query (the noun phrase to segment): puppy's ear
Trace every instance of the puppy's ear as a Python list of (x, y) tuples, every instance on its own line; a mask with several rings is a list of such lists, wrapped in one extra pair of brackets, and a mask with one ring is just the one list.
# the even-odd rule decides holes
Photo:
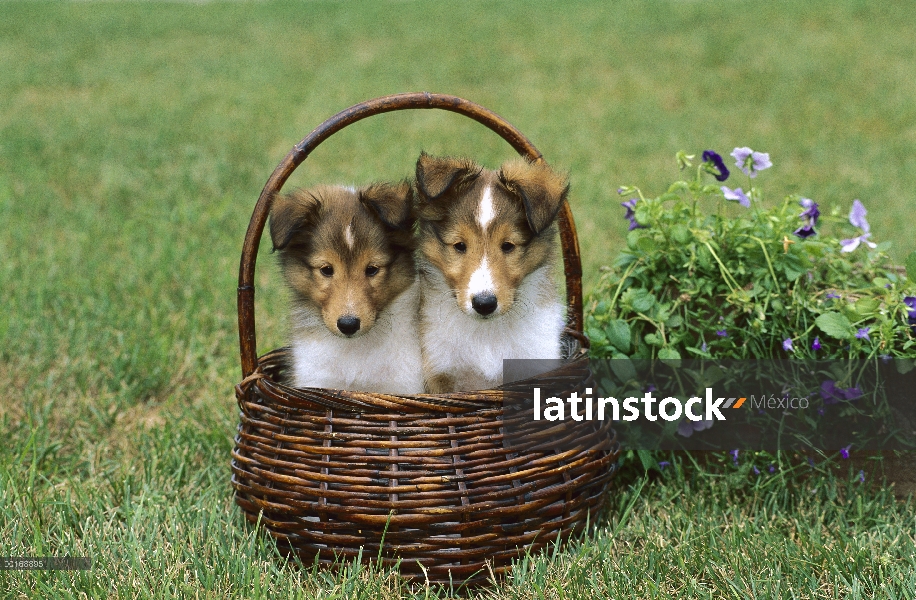
[(417, 162), (416, 172), (417, 189), (421, 200), (434, 201), (451, 189), (462, 183), (475, 178), (480, 174), (482, 167), (468, 159), (449, 157), (434, 157), (422, 152)]
[(567, 198), (569, 187), (567, 177), (557, 173), (544, 163), (530, 163), (520, 158), (504, 163), (498, 175), (498, 179), (508, 192), (516, 197), (522, 202), (530, 228), (537, 236), (554, 222), (560, 209)]
[(308, 191), (297, 190), (288, 194), (278, 195), (274, 198), (270, 215), (270, 231), (274, 250), (284, 250), (302, 230), (316, 224), (321, 202), (315, 195)]
[(407, 180), (397, 183), (374, 183), (358, 192), (359, 201), (377, 216), (383, 224), (392, 229), (407, 230), (411, 229), (414, 221), (412, 208), (413, 200), (413, 191)]

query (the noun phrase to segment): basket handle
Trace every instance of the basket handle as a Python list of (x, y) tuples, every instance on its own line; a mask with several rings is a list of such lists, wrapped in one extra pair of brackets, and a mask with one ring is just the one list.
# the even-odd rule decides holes
[[(329, 137), (347, 126), (373, 115), (407, 109), (442, 109), (463, 115), (484, 125), (502, 137), (521, 155), (533, 161), (543, 161), (542, 155), (523, 134), (497, 114), (479, 105), (455, 96), (422, 92), (414, 92), (380, 97), (354, 105), (329, 118), (294, 146), (274, 171), (265, 185), (256, 204), (246, 233), (241, 256), (238, 291), (238, 315), (241, 363), (244, 378), (250, 376), (257, 367), (257, 357), (254, 300), (254, 274), (258, 248), (273, 198), (296, 168), (305, 160), (310, 153)], [(573, 217), (568, 202), (564, 204), (558, 216), (564, 263), (570, 328), (582, 333), (582, 273), (579, 247)]]

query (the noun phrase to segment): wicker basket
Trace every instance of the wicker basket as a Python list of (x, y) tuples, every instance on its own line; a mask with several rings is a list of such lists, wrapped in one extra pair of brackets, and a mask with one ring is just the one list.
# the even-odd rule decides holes
[[(399, 396), (325, 389), (295, 389), (283, 384), (288, 351), (284, 348), (257, 358), (254, 313), (254, 271), (257, 251), (272, 199), (296, 167), (326, 138), (348, 125), (375, 114), (406, 109), (444, 109), (472, 118), (500, 135), (522, 155), (540, 161), (541, 154), (519, 131), (490, 110), (451, 95), (409, 93), (374, 99), (352, 107), (327, 120), (293, 148), (270, 177), (254, 209), (242, 252), (238, 293), (239, 328), (243, 379), (236, 389), (241, 419), (232, 456), (232, 480), (237, 503), (251, 522), (261, 522), (283, 548), (299, 555), (303, 562), (330, 565), (359, 556), (399, 565), (402, 575), (442, 583), (478, 583), (507, 572), (512, 559), (582, 530), (603, 507), (620, 452), (614, 431), (599, 423), (584, 435), (567, 436), (526, 419), (514, 423), (523, 434), (510, 440), (505, 428), (509, 416), (504, 407), (505, 398), (525, 393), (525, 385), (506, 385), (499, 389), (444, 395)], [(590, 384), (586, 338), (582, 333), (581, 265), (575, 229), (568, 205), (564, 205), (559, 218), (570, 322), (566, 333), (575, 348), (562, 367), (537, 378), (559, 389), (580, 390)]]

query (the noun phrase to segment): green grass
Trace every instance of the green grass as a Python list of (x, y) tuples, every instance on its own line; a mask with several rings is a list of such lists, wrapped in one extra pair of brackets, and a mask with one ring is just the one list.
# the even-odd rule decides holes
[[(854, 197), (867, 204), (875, 240), (892, 240), (897, 260), (916, 248), (908, 221), (916, 187), (915, 4), (846, 1), (776, 2), (460, 3), (0, 3), (0, 436), (0, 555), (90, 554), (97, 562), (87, 573), (0, 573), (0, 595), (122, 597), (396, 596), (402, 591), (388, 575), (356, 569), (336, 577), (298, 572), (276, 560), (268, 542), (252, 533), (232, 504), (227, 461), (237, 416), (231, 391), (239, 376), (234, 292), (241, 239), (260, 188), (287, 150), (327, 116), (362, 99), (400, 91), (425, 90), (457, 94), (494, 109), (524, 131), (554, 165), (570, 171), (588, 286), (624, 241), (625, 223), (615, 190), (620, 184), (638, 183), (652, 194), (673, 177), (673, 152), (747, 145), (770, 153), (775, 167), (761, 175), (773, 197), (796, 191), (845, 212)], [(680, 475), (650, 481), (630, 505), (640, 480), (632, 474), (618, 483), (608, 516), (587, 543), (534, 561), (524, 577), (488, 594), (493, 597), (588, 597), (607, 590), (619, 595), (740, 597), (913, 596), (913, 507), (898, 504), (886, 493), (864, 489), (831, 497), (832, 475), (755, 487), (691, 467)], [(418, 111), (374, 117), (333, 137), (293, 176), (292, 185), (408, 176), (419, 152), (468, 154), (492, 166), (512, 154), (507, 145), (483, 128), (456, 115)], [(284, 296), (272, 258), (263, 247), (257, 280), (260, 350), (284, 344)]]

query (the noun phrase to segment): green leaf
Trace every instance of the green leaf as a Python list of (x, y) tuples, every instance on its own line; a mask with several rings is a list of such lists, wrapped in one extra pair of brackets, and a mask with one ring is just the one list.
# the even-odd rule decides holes
[(635, 211), (635, 217), (638, 224), (643, 225), (648, 225), (650, 222), (650, 216), (648, 207), (641, 203), (637, 203), (637, 207)]
[(637, 246), (639, 250), (647, 254), (649, 254), (656, 250), (656, 242), (652, 237), (648, 236), (641, 236), (637, 243)]
[(850, 322), (845, 315), (835, 312), (828, 312), (819, 315), (815, 321), (817, 327), (827, 335), (837, 339), (849, 339), (852, 334), (852, 327)]
[(823, 256), (827, 250), (827, 245), (821, 242), (809, 241), (803, 241), (802, 244), (804, 250), (812, 255), (812, 256), (819, 257)]
[(659, 359), (666, 360), (680, 360), (681, 356), (679, 352), (675, 349), (670, 347), (666, 347), (659, 350), (658, 355)]
[(639, 260), (637, 256), (628, 252), (622, 251), (613, 262), (613, 266), (619, 268), (624, 269), (637, 260)]
[(586, 329), (586, 334), (590, 340), (593, 345), (605, 346), (608, 341), (606, 338), (605, 333), (600, 329), (596, 327), (590, 327)]
[(686, 244), (690, 241), (691, 235), (690, 231), (687, 227), (682, 224), (675, 224), (671, 229), (671, 236), (677, 243), (682, 244)]
[(643, 467), (646, 471), (657, 468), (657, 466), (650, 451), (645, 449), (640, 449), (636, 451), (641, 463)]
[(905, 262), (907, 277), (911, 282), (916, 283), (916, 250), (908, 255)]
[(911, 371), (914, 367), (914, 361), (911, 359), (897, 358), (895, 361), (895, 365), (899, 374), (906, 374)]
[(644, 340), (648, 345), (657, 346), (661, 346), (662, 342), (661, 338), (655, 333), (649, 333), (644, 336)]
[(856, 311), (854, 305), (850, 304), (846, 304), (843, 308), (843, 312), (847, 319), (851, 322), (859, 320), (861, 316)]
[(708, 270), (712, 268), (712, 257), (708, 250), (703, 246), (702, 246), (697, 249), (697, 259), (700, 265), (703, 269)]
[(704, 387), (710, 386), (717, 382), (721, 380), (726, 376), (726, 372), (720, 367), (717, 366), (713, 366), (705, 370), (704, 377)]
[(649, 312), (655, 304), (655, 296), (647, 292), (645, 295), (638, 296), (633, 299), (633, 307), (640, 312)]
[(645, 290), (639, 290), (633, 294), (630, 300), (630, 303), (634, 310), (645, 313), (652, 309), (656, 303), (655, 297), (649, 292)]
[(626, 321), (617, 319), (609, 322), (605, 329), (605, 331), (608, 341), (619, 350), (624, 353), (630, 353), (631, 332), (630, 327)]
[(611, 369), (621, 382), (624, 383), (633, 380), (637, 378), (637, 373), (635, 368), (629, 358), (622, 354), (614, 354), (609, 362)]
[(783, 266), (783, 270), (786, 276), (789, 281), (793, 281), (797, 280), (800, 276), (804, 274), (804, 271), (797, 270), (787, 264)]
[(858, 314), (864, 316), (870, 315), (876, 311), (880, 304), (878, 300), (874, 298), (860, 298), (855, 304), (855, 309)]
[(674, 329), (680, 327), (683, 323), (683, 318), (679, 315), (674, 315), (665, 321), (665, 325), (670, 328)]

